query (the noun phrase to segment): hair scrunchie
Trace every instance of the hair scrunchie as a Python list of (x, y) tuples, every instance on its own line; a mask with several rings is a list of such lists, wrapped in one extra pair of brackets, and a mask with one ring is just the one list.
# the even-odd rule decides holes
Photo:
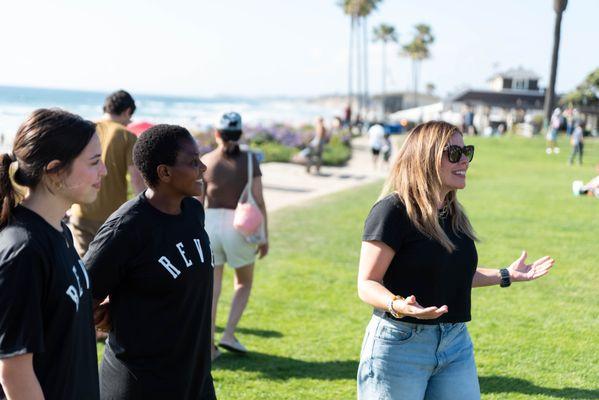
[(9, 171), (11, 171), (13, 175), (18, 170), (19, 166), (18, 159), (13, 151), (12, 153), (9, 153), (9, 158), (11, 162), (9, 166)]

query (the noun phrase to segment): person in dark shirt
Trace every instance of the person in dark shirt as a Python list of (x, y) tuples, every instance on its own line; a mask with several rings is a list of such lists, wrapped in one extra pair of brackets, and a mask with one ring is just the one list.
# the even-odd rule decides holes
[(134, 146), (133, 159), (135, 165), (140, 171), (149, 189), (124, 204), (107, 219), (90, 245), (85, 260), (93, 285), (93, 296), (97, 305), (96, 320), (100, 329), (110, 328), (100, 371), (100, 395), (102, 399), (145, 399), (209, 400), (216, 398), (211, 373), (211, 315), (213, 280), (213, 266), (209, 240), (204, 228), (204, 211), (200, 202), (192, 197), (201, 194), (203, 174), (207, 168), (200, 160), (196, 142), (185, 128), (171, 125), (156, 125), (143, 133)]
[(33, 112), (20, 127), (16, 135), (12, 153), (0, 156), (0, 383), (0, 399), (99, 400), (97, 360), (93, 323), (90, 281), (83, 264), (75, 250), (71, 233), (62, 220), (72, 203), (90, 203), (96, 198), (102, 177), (107, 173), (101, 158), (101, 146), (93, 123), (62, 110), (39, 109)]
[(464, 146), (463, 134), (453, 125), (443, 122), (432, 121), (416, 126), (404, 141), (383, 193), (390, 193), (374, 205), (365, 223), (359, 269), (358, 292), (361, 299), (375, 308), (364, 339), (358, 373), (358, 399), (480, 399), (480, 394), (472, 343), (465, 325), (471, 319), (470, 308), (471, 288), (499, 284), (505, 288), (513, 282), (534, 280), (547, 274), (554, 262), (548, 255), (526, 265), (526, 251), (506, 269), (479, 268), (474, 231), (456, 196), (456, 191), (465, 187), (467, 170), (474, 154), (474, 146)]

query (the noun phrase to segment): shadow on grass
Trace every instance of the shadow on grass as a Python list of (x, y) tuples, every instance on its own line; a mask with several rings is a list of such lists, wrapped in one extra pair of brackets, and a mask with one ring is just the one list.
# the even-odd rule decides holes
[(572, 399), (599, 399), (599, 390), (571, 388), (549, 388), (538, 386), (526, 380), (517, 378), (497, 376), (480, 376), (479, 380), (482, 393), (519, 393), (529, 395), (542, 395), (559, 398)]
[(306, 361), (261, 353), (252, 352), (245, 356), (239, 356), (228, 353), (223, 353), (212, 366), (212, 370), (223, 370), (257, 372), (261, 373), (264, 378), (276, 380), (299, 379), (305, 378), (309, 379), (332, 380), (350, 379), (355, 381), (358, 367), (358, 362), (354, 360), (340, 361)]
[[(284, 336), (280, 331), (269, 330), (250, 328), (237, 327), (236, 332), (243, 334), (257, 336), (265, 338), (280, 338)], [(224, 330), (224, 328), (217, 326), (215, 331), (218, 333), (222, 333)]]

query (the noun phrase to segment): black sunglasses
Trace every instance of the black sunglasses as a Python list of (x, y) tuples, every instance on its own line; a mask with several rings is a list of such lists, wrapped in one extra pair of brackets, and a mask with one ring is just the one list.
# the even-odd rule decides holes
[(474, 154), (474, 150), (475, 150), (473, 145), (469, 145), (461, 147), (457, 145), (447, 145), (444, 149), (447, 153), (449, 161), (452, 163), (458, 163), (461, 159), (462, 154), (467, 157), (468, 163), (472, 161)]

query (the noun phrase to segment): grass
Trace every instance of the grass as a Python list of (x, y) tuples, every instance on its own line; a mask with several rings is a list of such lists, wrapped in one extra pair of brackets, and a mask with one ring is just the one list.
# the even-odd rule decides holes
[[(569, 189), (574, 179), (589, 180), (594, 174), (593, 165), (599, 161), (599, 142), (586, 141), (586, 166), (566, 166), (569, 147), (563, 139), (561, 155), (546, 156), (542, 138), (466, 138), (466, 142), (476, 144), (476, 155), (468, 174), (468, 187), (459, 195), (482, 241), (478, 245), (480, 265), (495, 267), (505, 266), (518, 257), (522, 249), (528, 249), (530, 260), (550, 253), (556, 260), (556, 266), (548, 276), (536, 282), (515, 284), (506, 290), (497, 287), (475, 289), (473, 293), (473, 320), (468, 326), (474, 342), (483, 399), (599, 399), (599, 271), (598, 266), (599, 200), (588, 197), (574, 198)], [(252, 352), (244, 358), (225, 353), (214, 365), (213, 374), (219, 399), (355, 399), (355, 376), (363, 332), (372, 310), (357, 298), (355, 283), (363, 222), (380, 189), (379, 183), (316, 200), (311, 205), (285, 209), (272, 215), (271, 254), (257, 265), (255, 284), (249, 306), (241, 322), (238, 337)], [(231, 296), (231, 271), (227, 269), (225, 279), (226, 289), (220, 304), (218, 326), (223, 327)]]

